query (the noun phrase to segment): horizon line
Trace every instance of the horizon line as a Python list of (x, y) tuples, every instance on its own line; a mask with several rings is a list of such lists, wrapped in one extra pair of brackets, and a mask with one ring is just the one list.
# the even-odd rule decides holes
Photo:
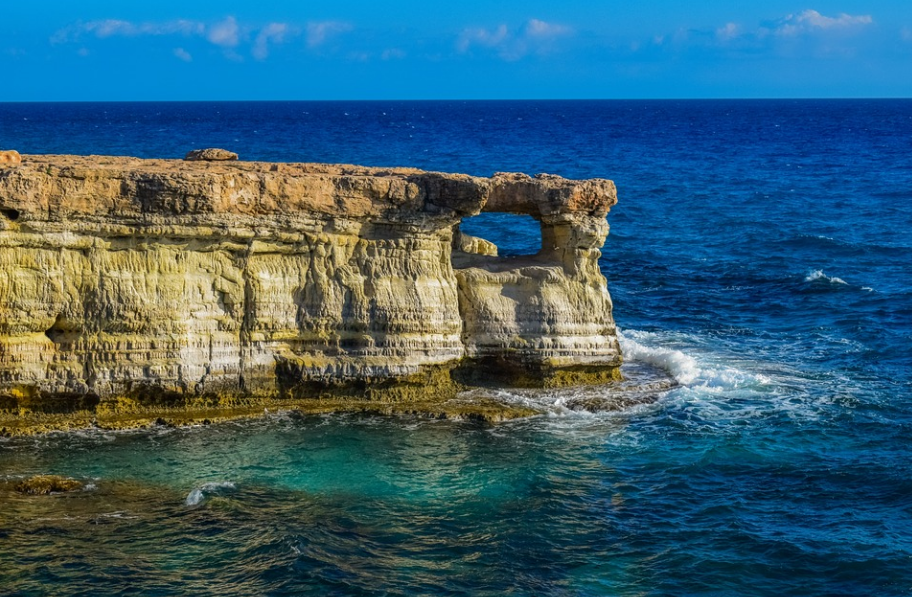
[(107, 103), (277, 103), (308, 102), (313, 103), (358, 102), (364, 103), (379, 102), (547, 102), (566, 101), (570, 102), (607, 101), (842, 101), (863, 100), (872, 101), (895, 100), (912, 100), (912, 96), (863, 96), (819, 97), (809, 96), (781, 97), (660, 97), (616, 98), (404, 98), (357, 99), (345, 98), (323, 99), (160, 99), (138, 100), (131, 99), (113, 100), (106, 99), (100, 100), (83, 99), (67, 100), (0, 100), (0, 104), (42, 104)]

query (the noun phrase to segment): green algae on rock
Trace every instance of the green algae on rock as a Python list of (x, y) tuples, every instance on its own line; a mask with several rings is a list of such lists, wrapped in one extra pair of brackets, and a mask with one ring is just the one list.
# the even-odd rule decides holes
[(61, 493), (83, 489), (83, 483), (73, 479), (56, 475), (37, 475), (32, 477), (22, 480), (15, 484), (14, 490), (19, 493), (33, 495), (45, 495), (53, 493)]
[[(446, 413), (462, 388), (492, 382), (526, 387), (552, 387), (617, 380), (621, 358), (606, 282), (597, 265), (608, 230), (605, 215), (617, 199), (613, 182), (605, 180), (574, 181), (547, 175), (495, 174), (491, 179), (400, 168), (221, 161), (143, 160), (123, 157), (25, 155), (19, 168), (0, 170), (0, 424), (7, 432), (101, 421), (137, 422), (174, 412), (194, 420), (194, 413), (248, 413), (282, 402), (307, 411), (330, 403), (343, 410), (366, 408), (403, 412)], [(530, 215), (542, 224), (542, 249), (532, 256), (498, 258), (496, 243), (460, 234), (459, 221), (486, 210)], [(513, 416), (518, 409), (505, 404), (496, 415), (487, 404), (478, 416), (493, 420)]]

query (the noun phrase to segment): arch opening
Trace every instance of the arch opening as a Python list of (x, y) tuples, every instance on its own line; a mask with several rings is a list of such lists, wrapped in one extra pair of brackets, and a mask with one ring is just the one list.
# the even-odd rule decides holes
[(542, 248), (542, 236), (540, 223), (531, 216), (508, 213), (492, 212), (485, 212), (472, 217), (463, 219), (459, 226), (459, 232), (465, 237), (474, 237), (495, 245), (497, 257), (507, 257), (530, 256), (537, 254)]

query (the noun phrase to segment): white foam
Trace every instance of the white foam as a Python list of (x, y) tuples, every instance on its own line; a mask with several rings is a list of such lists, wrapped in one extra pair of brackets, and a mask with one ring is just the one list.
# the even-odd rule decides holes
[(678, 350), (669, 348), (648, 346), (639, 342), (634, 338), (642, 339), (649, 336), (649, 332), (641, 332), (634, 330), (625, 333), (618, 329), (618, 336), (624, 357), (628, 360), (645, 362), (666, 371), (682, 385), (689, 385), (699, 376), (701, 371), (695, 359)]
[(840, 284), (845, 285), (848, 283), (841, 278), (833, 276), (828, 276), (821, 270), (815, 270), (806, 275), (804, 282), (827, 282), (833, 284)]
[(635, 330), (617, 331), (623, 354), (628, 361), (641, 361), (667, 371), (681, 386), (699, 388), (715, 392), (770, 383), (767, 377), (760, 374), (752, 373), (728, 365), (703, 362), (680, 350), (659, 345), (662, 341), (656, 334)]
[(203, 492), (199, 489), (193, 489), (188, 495), (185, 501), (185, 505), (189, 506), (193, 506), (197, 505), (203, 501), (204, 497)]
[(194, 489), (189, 493), (185, 501), (185, 505), (190, 506), (194, 506), (200, 504), (206, 497), (208, 493), (215, 493), (227, 489), (235, 489), (236, 485), (232, 482), (228, 481), (223, 481), (221, 482), (211, 482), (203, 484), (201, 487)]

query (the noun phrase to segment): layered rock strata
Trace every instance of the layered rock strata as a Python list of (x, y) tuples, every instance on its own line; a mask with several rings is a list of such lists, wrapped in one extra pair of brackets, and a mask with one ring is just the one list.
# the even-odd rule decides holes
[[(395, 401), (451, 398), (462, 384), (499, 382), (542, 386), (616, 379), (620, 357), (606, 284), (597, 263), (608, 230), (605, 215), (616, 200), (614, 184), (607, 180), (572, 181), (545, 175), (498, 174), (489, 179), (408, 169), (385, 169), (340, 165), (149, 160), (120, 157), (24, 155), (20, 167), (0, 170), (0, 409), (19, 413), (79, 410), (122, 412), (152, 407), (249, 403), (258, 399), (340, 397)], [(543, 246), (535, 256), (499, 258), (494, 243), (460, 234), (459, 221), (485, 210), (531, 215), (541, 223)]]

